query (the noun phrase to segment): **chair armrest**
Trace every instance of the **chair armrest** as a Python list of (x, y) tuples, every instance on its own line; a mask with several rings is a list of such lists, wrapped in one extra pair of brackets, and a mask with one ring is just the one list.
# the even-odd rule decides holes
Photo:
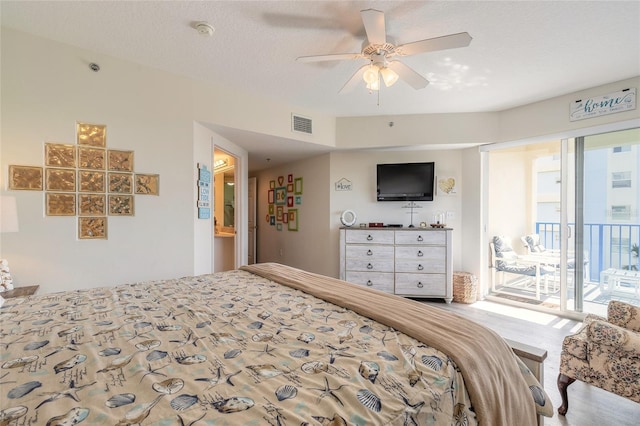
[(588, 341), (602, 345), (621, 349), (625, 351), (632, 352), (640, 356), (640, 334), (607, 322), (598, 320), (594, 320), (588, 325), (587, 334)]

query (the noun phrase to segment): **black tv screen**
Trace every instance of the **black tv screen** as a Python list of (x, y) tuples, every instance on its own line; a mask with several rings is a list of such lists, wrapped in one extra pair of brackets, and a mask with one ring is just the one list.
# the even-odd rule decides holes
[(434, 162), (426, 162), (422, 163), (379, 164), (377, 164), (377, 201), (433, 201), (434, 185), (435, 166)]

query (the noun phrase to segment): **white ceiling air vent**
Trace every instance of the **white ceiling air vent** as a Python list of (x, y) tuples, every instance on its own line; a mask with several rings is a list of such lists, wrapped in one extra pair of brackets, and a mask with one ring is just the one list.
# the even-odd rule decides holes
[(292, 131), (304, 133), (308, 134), (312, 134), (312, 120), (309, 118), (293, 114), (292, 115)]

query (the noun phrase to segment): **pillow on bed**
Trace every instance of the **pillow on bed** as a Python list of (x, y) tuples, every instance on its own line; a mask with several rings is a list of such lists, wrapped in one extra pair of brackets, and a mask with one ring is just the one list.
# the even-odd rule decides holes
[(531, 371), (521, 359), (516, 357), (520, 370), (532, 394), (536, 407), (536, 411), (538, 415), (542, 415), (548, 417), (553, 417), (553, 408), (551, 400), (546, 392), (542, 387)]

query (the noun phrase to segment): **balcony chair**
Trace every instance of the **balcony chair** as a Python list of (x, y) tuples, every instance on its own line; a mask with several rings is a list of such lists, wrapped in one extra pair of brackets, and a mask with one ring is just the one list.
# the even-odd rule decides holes
[[(554, 249), (548, 249), (541, 243), (539, 234), (529, 234), (520, 238), (527, 251), (527, 255), (532, 257), (536, 256), (540, 256), (542, 263), (547, 263), (551, 266), (558, 268), (560, 261), (560, 250)], [(584, 275), (585, 281), (590, 281), (590, 275), (588, 265), (589, 261), (587, 252), (585, 252), (583, 257), (584, 267)], [(575, 269), (575, 255), (571, 250), (568, 254), (567, 264), (567, 268), (571, 270)]]
[(544, 279), (544, 291), (548, 294), (548, 276), (555, 274), (555, 268), (533, 261), (534, 262), (521, 259), (513, 249), (509, 238), (502, 236), (495, 236), (490, 244), (492, 276), (492, 290), (495, 291), (497, 273), (501, 273), (500, 285), (505, 286), (505, 275), (506, 273), (524, 276), (530, 278), (524, 283), (529, 283), (534, 282), (536, 298), (540, 300), (540, 280)]
[(606, 318), (591, 314), (587, 315), (581, 328), (577, 333), (564, 338), (560, 360), (560, 371), (557, 382), (562, 399), (562, 404), (557, 411), (561, 415), (566, 415), (568, 408), (567, 388), (576, 379), (640, 403), (640, 308), (620, 301), (611, 301), (608, 305)]

